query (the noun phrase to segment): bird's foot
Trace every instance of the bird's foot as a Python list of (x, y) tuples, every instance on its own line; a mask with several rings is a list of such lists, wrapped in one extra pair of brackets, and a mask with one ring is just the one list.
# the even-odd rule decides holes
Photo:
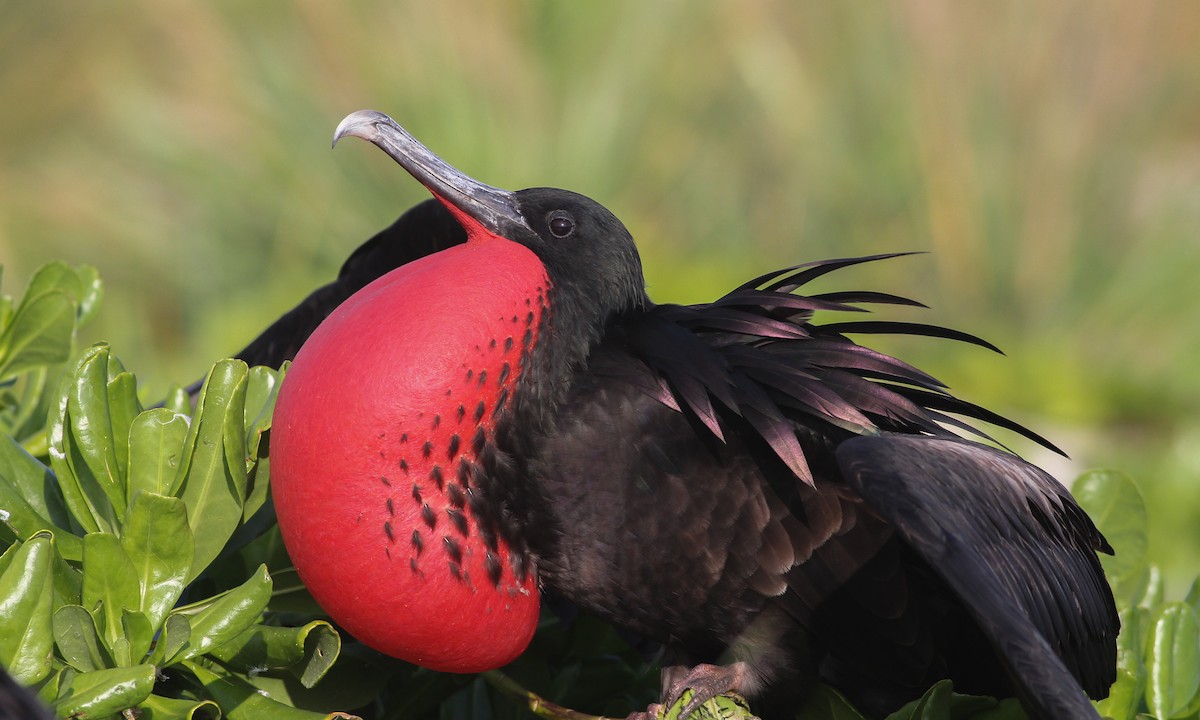
[(662, 671), (662, 703), (651, 704), (645, 711), (631, 714), (626, 720), (655, 720), (665, 716), (667, 710), (679, 702), (687, 689), (692, 691), (691, 698), (678, 715), (679, 720), (684, 720), (706, 702), (724, 693), (741, 691), (746, 684), (748, 665), (739, 662), (728, 666), (702, 664), (694, 667), (680, 666), (665, 667)]

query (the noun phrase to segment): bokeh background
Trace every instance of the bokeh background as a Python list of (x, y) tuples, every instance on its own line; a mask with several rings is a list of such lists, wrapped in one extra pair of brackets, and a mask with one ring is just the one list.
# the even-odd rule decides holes
[(1085, 467), (1118, 467), (1135, 476), (1151, 504), (1151, 554), (1176, 578), (1195, 576), (1200, 556), (1200, 4), (1150, 1), (800, 3), (789, 0), (427, 1), (135, 0), (104, 3), (8, 0), (0, 4), (0, 252), (5, 293), (17, 294), (34, 268), (51, 259), (96, 265), (107, 285), (104, 307), (82, 341), (109, 340), (152, 393), (192, 380), (333, 274), (350, 250), (424, 195), (422, 189), (365, 142), (328, 149), (333, 127), (348, 112), (369, 106), (389, 112), (452, 164), (498, 187), (561, 186), (589, 194), (617, 212), (640, 241), (652, 294), (659, 301), (702, 301), (766, 270), (816, 258), (908, 250), (931, 253), (836, 274), (828, 286), (867, 287), (915, 296), (934, 309), (888, 315), (946, 324), (989, 337), (1009, 356), (933, 341), (871, 341), (933, 371), (963, 396), (1009, 414), (1059, 441), (1072, 460), (1032, 453), (1066, 480)]

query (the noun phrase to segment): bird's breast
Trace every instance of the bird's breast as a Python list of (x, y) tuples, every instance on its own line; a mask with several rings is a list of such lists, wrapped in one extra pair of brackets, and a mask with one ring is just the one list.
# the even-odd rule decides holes
[(434, 669), (467, 672), (498, 667), (522, 652), (536, 626), (539, 602), (533, 574), (518, 576), (504, 540), (482, 529), (476, 518), (489, 509), (478, 488), (480, 452), (489, 442), (535, 342), (549, 284), (543, 264), (527, 248), (500, 238), (451, 248), (403, 266), (365, 287), (331, 314), (299, 351), (280, 391), (272, 432), (272, 488), (284, 541), (302, 579), (329, 616), (361, 640), (381, 651)]

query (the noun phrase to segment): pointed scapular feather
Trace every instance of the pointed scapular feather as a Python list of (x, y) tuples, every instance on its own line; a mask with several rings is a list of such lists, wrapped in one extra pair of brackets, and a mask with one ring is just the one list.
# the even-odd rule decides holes
[(704, 307), (711, 308), (729, 306), (750, 306), (760, 309), (782, 307), (804, 311), (819, 311), (866, 312), (865, 309), (841, 302), (809, 296), (803, 296), (763, 290), (752, 290), (748, 289), (735, 291)]
[(776, 354), (792, 358), (794, 362), (802, 362), (810, 365), (831, 368), (853, 369), (873, 373), (877, 376), (931, 388), (945, 388), (943, 383), (927, 373), (898, 359), (841, 338), (833, 340), (818, 336), (806, 344), (780, 347)]
[(757, 337), (785, 339), (805, 339), (810, 335), (803, 327), (783, 320), (767, 317), (760, 313), (753, 313), (727, 308), (709, 307), (701, 320), (695, 320), (685, 323), (689, 328), (695, 330), (704, 330), (725, 331), (737, 334)]
[(947, 394), (935, 393), (920, 388), (899, 386), (895, 391), (912, 399), (929, 410), (941, 410), (965, 417), (977, 419), (1012, 431), (1064, 457), (1067, 454), (1043, 436), (1020, 424), (983, 407)]
[(771, 282), (764, 285), (765, 289), (788, 293), (826, 274), (839, 269), (859, 264), (915, 254), (910, 252), (902, 253), (881, 254), (858, 257), (833, 259), (809, 262), (786, 269), (763, 278), (773, 278)]
[(780, 404), (790, 404), (809, 409), (810, 414), (861, 430), (874, 426), (852, 403), (824, 384), (820, 377), (807, 374), (764, 353), (741, 352), (734, 361), (735, 365), (742, 373), (756, 381), (759, 386), (770, 390)]
[(912, 299), (888, 293), (869, 291), (840, 291), (811, 295), (810, 298), (842, 304), (853, 303), (886, 304), (914, 307), (927, 309), (928, 305)]
[[(854, 303), (924, 306), (905, 297), (870, 291), (843, 291), (803, 297), (793, 291), (809, 282), (839, 268), (912, 254), (898, 253), (812, 262), (761, 275), (708, 305), (657, 305), (622, 325), (619, 346), (642, 361), (629, 381), (662, 404), (695, 417), (716, 439), (725, 442), (725, 422), (742, 417), (802, 482), (813, 482), (796, 429), (816, 419), (861, 435), (885, 431), (952, 437), (960, 430), (996, 442), (969, 421), (980, 421), (1008, 429), (1061, 454), (1048, 440), (1012, 420), (952, 396), (941, 381), (908, 363), (853, 342), (846, 334), (906, 334), (959, 341), (1000, 352), (994, 345), (976, 336), (941, 326), (909, 322), (870, 320), (817, 324), (810, 321), (816, 311), (864, 311)], [(629, 368), (613, 370), (624, 376)]]
[(1001, 350), (990, 342), (971, 334), (941, 326), (919, 323), (892, 321), (852, 321), (848, 322), (825, 324), (821, 326), (823, 331), (841, 334), (902, 334), (944, 338), (964, 342), (991, 350), (999, 354), (1004, 354)]
[(829, 371), (822, 374), (822, 381), (861, 412), (876, 419), (870, 424), (892, 430), (901, 430), (906, 427), (919, 429), (930, 434), (938, 434), (939, 425), (929, 417), (926, 409), (904, 396), (895, 392), (885, 383), (874, 382), (845, 371)]
[(759, 414), (757, 410), (750, 408), (743, 413), (746, 419), (772, 448), (776, 454), (801, 481), (810, 486), (815, 486), (815, 481), (802, 448), (790, 424), (774, 421)]

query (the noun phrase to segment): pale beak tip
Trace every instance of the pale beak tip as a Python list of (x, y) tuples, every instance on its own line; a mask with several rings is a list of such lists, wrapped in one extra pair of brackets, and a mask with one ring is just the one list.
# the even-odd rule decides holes
[(339, 140), (346, 136), (354, 136), (372, 142), (378, 137), (376, 127), (378, 123), (395, 124), (391, 118), (382, 112), (371, 110), (359, 110), (348, 115), (340, 122), (336, 129), (333, 137), (332, 146), (336, 146)]

